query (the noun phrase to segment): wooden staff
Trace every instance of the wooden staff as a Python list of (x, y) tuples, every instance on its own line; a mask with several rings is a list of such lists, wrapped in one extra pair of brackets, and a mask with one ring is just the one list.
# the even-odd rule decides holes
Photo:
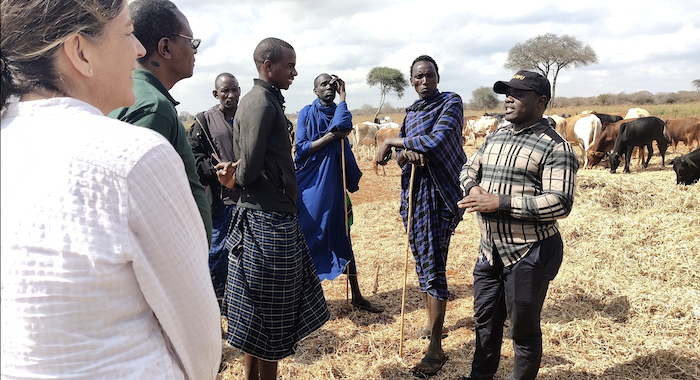
[[(345, 152), (344, 148), (345, 144), (345, 138), (341, 142), (341, 162), (343, 185), (343, 196), (344, 214), (345, 228), (346, 236), (350, 235), (349, 234), (349, 230), (347, 213), (348, 211), (346, 189), (347, 188), (346, 183), (345, 156)], [(346, 280), (346, 309), (350, 312), (349, 297), (349, 279), (350, 275), (349, 270), (349, 266), (346, 266), (346, 273), (347, 271)]]
[(401, 312), (400, 337), (399, 356), (402, 357), (402, 353), (404, 336), (404, 318), (405, 312), (406, 290), (407, 277), (408, 259), (410, 251), (410, 235), (412, 220), (412, 193), (414, 181), (415, 169), (415, 165), (412, 165), (409, 187), (408, 198), (408, 210), (406, 254), (405, 259), (402, 304)]

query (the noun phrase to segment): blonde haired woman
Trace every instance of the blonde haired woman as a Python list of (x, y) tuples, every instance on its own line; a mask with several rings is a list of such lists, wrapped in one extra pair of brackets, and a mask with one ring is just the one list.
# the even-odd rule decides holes
[(104, 117), (109, 111), (135, 102), (132, 76), (136, 59), (146, 52), (134, 35), (126, 0), (2, 0), (0, 8), (2, 35), (0, 51), (2, 123), (1, 142), (1, 200), (2, 378), (141, 379), (215, 379), (221, 354), (219, 312), (208, 272), (206, 235), (179, 158), (170, 144), (160, 134)]

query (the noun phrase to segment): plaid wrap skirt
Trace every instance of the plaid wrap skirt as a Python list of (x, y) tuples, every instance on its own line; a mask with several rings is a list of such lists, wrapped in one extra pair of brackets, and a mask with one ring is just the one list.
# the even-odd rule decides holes
[(229, 252), (229, 261), (226, 291), (225, 314), (228, 320), (227, 342), (251, 356), (270, 361), (276, 361), (293, 354), (298, 343), (323, 325), (330, 317), (320, 282), (296, 216), (292, 213), (268, 212), (239, 207), (235, 210), (227, 244)]
[[(426, 175), (422, 176), (416, 175), (413, 198), (413, 210), (409, 239), (410, 247), (415, 260), (415, 269), (417, 274), (420, 290), (437, 300), (448, 300), (449, 294), (446, 273), (448, 250), (451, 238), (462, 216), (457, 216), (447, 207), (430, 177)], [(403, 199), (400, 210), (405, 226), (408, 222), (408, 201)], [(406, 197), (409, 191), (405, 191)]]

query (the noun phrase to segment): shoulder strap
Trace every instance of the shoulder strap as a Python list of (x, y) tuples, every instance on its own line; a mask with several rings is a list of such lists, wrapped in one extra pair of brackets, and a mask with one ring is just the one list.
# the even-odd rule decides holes
[(213, 143), (213, 142), (208, 129), (208, 125), (204, 116), (204, 112), (199, 112), (195, 117), (197, 121), (200, 125), (207, 140), (207, 141), (211, 148), (213, 152), (217, 154), (217, 156), (219, 156), (219, 152), (218, 151)]

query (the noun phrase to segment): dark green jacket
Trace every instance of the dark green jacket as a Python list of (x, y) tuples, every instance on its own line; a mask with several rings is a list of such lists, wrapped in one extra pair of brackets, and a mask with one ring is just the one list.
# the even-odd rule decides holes
[(212, 233), (212, 217), (204, 187), (200, 182), (195, 167), (195, 161), (192, 149), (187, 139), (185, 128), (178, 118), (176, 107), (177, 103), (156, 76), (144, 69), (136, 69), (134, 73), (134, 90), (136, 97), (135, 103), (130, 108), (120, 108), (110, 112), (108, 116), (131, 124), (148, 128), (160, 133), (168, 140), (178, 153), (183, 161), (192, 193), (204, 223), (209, 243), (211, 243)]

